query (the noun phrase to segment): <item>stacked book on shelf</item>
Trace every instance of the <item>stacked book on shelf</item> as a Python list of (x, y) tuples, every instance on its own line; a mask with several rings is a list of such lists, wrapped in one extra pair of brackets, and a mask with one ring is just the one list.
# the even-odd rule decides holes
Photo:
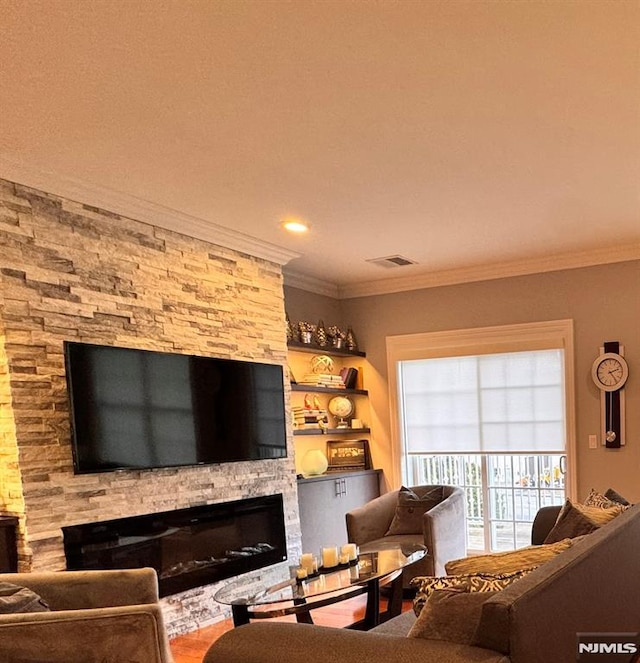
[(339, 389), (345, 389), (345, 384), (343, 378), (339, 375), (324, 373), (311, 373), (304, 375), (303, 379), (297, 383), (303, 385), (317, 387), (327, 387)]
[(340, 370), (340, 376), (347, 389), (355, 389), (357, 385), (358, 375), (358, 369), (351, 367), (345, 367)]
[(339, 374), (321, 373), (309, 373), (304, 375), (303, 379), (298, 382), (298, 384), (313, 387), (326, 387), (340, 389), (355, 389), (358, 377), (358, 369), (350, 367), (345, 367), (341, 369)]
[(299, 406), (292, 407), (294, 427), (298, 429), (315, 429), (320, 428), (320, 422), (325, 423), (327, 422), (327, 409), (315, 408), (311, 409)]

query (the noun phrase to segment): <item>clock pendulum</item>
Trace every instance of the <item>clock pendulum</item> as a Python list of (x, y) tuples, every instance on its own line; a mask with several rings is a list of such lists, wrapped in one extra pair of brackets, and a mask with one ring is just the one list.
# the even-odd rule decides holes
[(606, 428), (605, 435), (605, 439), (607, 443), (614, 443), (617, 437), (616, 433), (613, 429), (613, 392), (607, 392), (605, 396), (609, 398), (608, 415), (608, 424)]

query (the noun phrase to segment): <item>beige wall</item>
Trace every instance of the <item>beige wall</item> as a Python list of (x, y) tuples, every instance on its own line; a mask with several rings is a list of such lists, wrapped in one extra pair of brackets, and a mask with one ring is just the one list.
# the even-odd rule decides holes
[(343, 307), (341, 301), (324, 295), (320, 295), (289, 286), (284, 286), (286, 314), (294, 326), (300, 321), (316, 324), (321, 319), (326, 327), (337, 324), (341, 329), (344, 325), (343, 318)]
[[(622, 263), (384, 295), (357, 298), (341, 301), (343, 317), (348, 317), (367, 356), (366, 386), (371, 392), (374, 462), (390, 476), (390, 439), (385, 338), (390, 335), (479, 327), (571, 318), (575, 323), (575, 339), (577, 474), (578, 498), (584, 498), (591, 487), (603, 490), (610, 486), (634, 501), (640, 500), (640, 336), (640, 261)], [(604, 340), (618, 340), (623, 344), (631, 373), (626, 388), (626, 446), (618, 450), (588, 449), (588, 434), (600, 434), (600, 394), (590, 378), (591, 366)], [(287, 309), (289, 305), (289, 289), (285, 293)]]

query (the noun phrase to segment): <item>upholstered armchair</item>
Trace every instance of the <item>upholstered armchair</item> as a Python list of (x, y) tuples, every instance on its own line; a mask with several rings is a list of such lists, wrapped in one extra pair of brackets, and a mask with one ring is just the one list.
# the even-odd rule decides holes
[(554, 526), (562, 506), (542, 506), (537, 513), (532, 524), (531, 541), (531, 545), (538, 545), (543, 544), (546, 537)]
[(45, 572), (0, 574), (0, 583), (9, 583), (32, 590), (49, 607), (32, 612), (6, 612), (11, 606), (4, 605), (4, 611), (0, 616), (0, 659), (17, 663), (43, 661), (52, 663), (173, 663), (158, 601), (157, 575), (152, 568), (130, 570)]
[[(466, 526), (464, 489), (452, 486), (423, 485), (389, 492), (346, 514), (346, 524), (349, 541), (357, 544), (363, 552), (369, 547), (391, 544), (421, 544), (427, 547), (427, 554), (422, 559), (403, 570), (403, 588), (408, 589), (411, 578), (420, 575), (445, 575), (445, 565), (449, 560), (466, 557)], [(409, 491), (419, 498), (413, 502)], [(419, 514), (415, 511), (419, 508), (423, 508)]]

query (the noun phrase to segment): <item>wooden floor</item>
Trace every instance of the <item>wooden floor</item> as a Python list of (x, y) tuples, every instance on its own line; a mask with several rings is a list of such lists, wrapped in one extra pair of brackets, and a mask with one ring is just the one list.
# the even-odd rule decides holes
[[(175, 663), (201, 663), (204, 655), (213, 642), (225, 632), (233, 627), (232, 621), (229, 619), (176, 638), (170, 644)], [(361, 596), (339, 603), (314, 610), (312, 614), (315, 623), (323, 626), (342, 627), (361, 619), (364, 615), (366, 596)], [(412, 601), (406, 600), (403, 603), (403, 611), (411, 609)], [(280, 618), (280, 620), (295, 621), (295, 617)]]

